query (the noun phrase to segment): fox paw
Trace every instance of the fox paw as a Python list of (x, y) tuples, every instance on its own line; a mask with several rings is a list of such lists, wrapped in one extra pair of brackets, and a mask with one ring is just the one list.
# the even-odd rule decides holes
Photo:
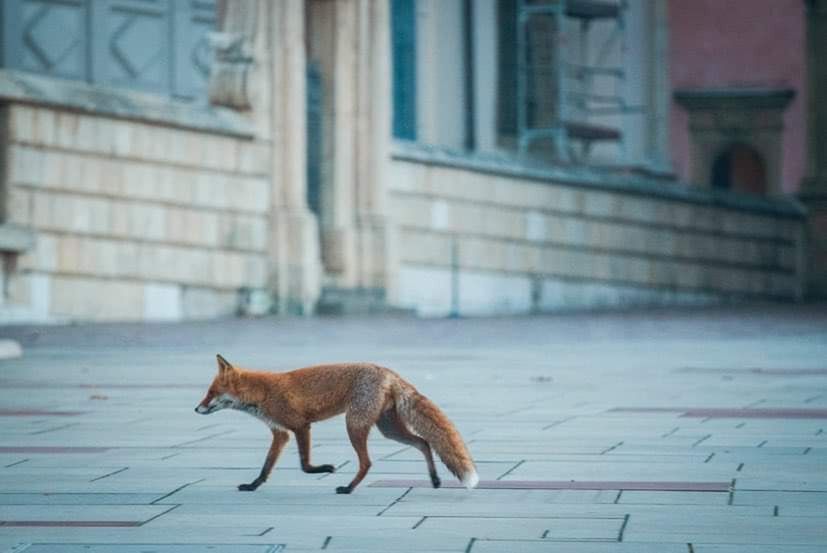
[(441, 479), (437, 476), (432, 476), (431, 479), (432, 484), (433, 488), (440, 488), (441, 486)]
[(339, 494), (350, 494), (352, 490), (349, 486), (340, 486), (336, 488), (336, 493)]
[(258, 485), (253, 483), (246, 483), (238, 485), (238, 490), (241, 491), (254, 491), (257, 489)]
[(303, 467), (303, 471), (307, 473), (313, 474), (320, 473), (331, 473), (335, 472), (335, 467), (329, 463), (324, 465), (314, 466), (309, 466)]

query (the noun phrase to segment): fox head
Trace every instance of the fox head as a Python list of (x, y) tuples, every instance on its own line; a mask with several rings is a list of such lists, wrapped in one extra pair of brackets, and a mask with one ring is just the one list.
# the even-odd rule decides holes
[(210, 414), (222, 409), (235, 407), (238, 402), (234, 389), (238, 374), (238, 370), (219, 354), (217, 355), (218, 369), (218, 373), (211, 384), (204, 399), (196, 406), (195, 412), (201, 414)]

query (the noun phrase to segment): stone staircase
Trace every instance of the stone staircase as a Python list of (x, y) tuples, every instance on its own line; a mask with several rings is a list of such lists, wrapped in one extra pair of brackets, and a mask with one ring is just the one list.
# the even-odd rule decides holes
[(329, 286), (322, 287), (321, 295), (316, 307), (316, 315), (353, 315), (376, 314), (388, 314), (411, 315), (415, 311), (391, 306), (387, 304), (385, 290), (381, 288), (358, 288), (348, 289)]

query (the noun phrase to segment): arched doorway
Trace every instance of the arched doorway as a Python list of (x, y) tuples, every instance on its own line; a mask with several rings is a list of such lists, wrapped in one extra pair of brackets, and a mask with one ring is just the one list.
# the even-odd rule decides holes
[(711, 186), (716, 189), (724, 189), (763, 195), (767, 193), (766, 167), (763, 157), (753, 148), (744, 144), (737, 143), (729, 146), (720, 153), (713, 161), (710, 179)]

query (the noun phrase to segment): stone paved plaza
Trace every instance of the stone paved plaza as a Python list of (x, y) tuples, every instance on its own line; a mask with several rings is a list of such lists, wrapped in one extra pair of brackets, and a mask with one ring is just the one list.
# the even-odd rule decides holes
[[(23, 343), (24, 357), (0, 362), (0, 551), (119, 553), (349, 551), (729, 553), (824, 552), (827, 548), (827, 310), (822, 306), (756, 306), (726, 309), (463, 320), (419, 320), (411, 318), (281, 319), (227, 321), (173, 325), (127, 325), (3, 328), (0, 334)], [(193, 413), (215, 371), (216, 352), (242, 366), (280, 370), (335, 360), (369, 360), (392, 367), (438, 403), (458, 425), (475, 457), (482, 481), (477, 491), (452, 488), (443, 466), (444, 489), (427, 489), (425, 465), (418, 452), (373, 433), (369, 444), (374, 466), (362, 485), (350, 496), (335, 495), (334, 487), (347, 483), (355, 471), (355, 455), (348, 442), (341, 417), (314, 426), (313, 462), (337, 464), (335, 475), (304, 475), (292, 441), (269, 481), (253, 494), (236, 491), (236, 485), (256, 477), (269, 444), (269, 431), (259, 420), (226, 410), (207, 417)]]

